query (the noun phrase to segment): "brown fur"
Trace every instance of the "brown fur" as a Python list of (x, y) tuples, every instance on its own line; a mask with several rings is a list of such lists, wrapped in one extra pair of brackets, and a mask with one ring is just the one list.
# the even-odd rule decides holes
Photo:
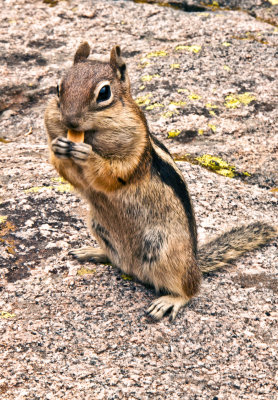
[[(59, 88), (59, 98), (51, 99), (45, 113), (45, 123), (49, 141), (50, 160), (59, 173), (83, 194), (91, 206), (89, 226), (102, 249), (88, 248), (72, 251), (73, 255), (82, 260), (92, 258), (98, 262), (110, 261), (126, 273), (134, 276), (141, 281), (153, 285), (158, 292), (162, 290), (170, 293), (154, 301), (148, 310), (153, 317), (159, 319), (171, 308), (171, 319), (175, 317), (180, 308), (196, 295), (200, 287), (202, 272), (209, 271), (222, 265), (246, 251), (270, 239), (274, 234), (269, 227), (261, 230), (258, 239), (252, 247), (247, 240), (241, 244), (238, 238), (238, 232), (242, 236), (242, 231), (224, 235), (220, 248), (221, 256), (217, 248), (217, 241), (209, 244), (201, 249), (199, 256), (200, 269), (197, 262), (197, 233), (193, 207), (184, 179), (167, 150), (151, 136), (144, 115), (132, 98), (130, 91), (130, 83), (119, 46), (111, 50), (110, 61), (105, 62), (87, 59), (91, 48), (84, 42), (78, 49), (74, 58), (74, 64), (65, 75)], [(66, 139), (68, 129), (85, 132), (85, 140), (82, 144), (73, 143)], [(252, 239), (259, 232), (253, 229)], [(232, 250), (228, 249), (232, 243)]]

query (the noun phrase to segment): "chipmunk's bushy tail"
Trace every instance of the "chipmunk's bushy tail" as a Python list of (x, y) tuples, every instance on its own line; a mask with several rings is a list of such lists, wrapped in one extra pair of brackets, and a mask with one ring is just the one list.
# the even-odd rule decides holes
[(232, 261), (236, 259), (245, 253), (255, 249), (265, 244), (272, 239), (278, 236), (278, 229), (265, 223), (256, 222), (249, 225), (242, 226), (233, 228), (231, 231), (226, 232), (210, 242), (207, 243), (200, 247), (198, 255), (198, 263), (200, 268), (203, 273), (207, 273), (226, 266)]

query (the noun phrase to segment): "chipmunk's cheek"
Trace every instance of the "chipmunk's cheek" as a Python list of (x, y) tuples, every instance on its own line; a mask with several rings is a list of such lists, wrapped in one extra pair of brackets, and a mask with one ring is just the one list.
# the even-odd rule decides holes
[(96, 131), (94, 130), (87, 130), (86, 132), (85, 130), (84, 143), (87, 144), (88, 144), (92, 146), (93, 142), (93, 138)]

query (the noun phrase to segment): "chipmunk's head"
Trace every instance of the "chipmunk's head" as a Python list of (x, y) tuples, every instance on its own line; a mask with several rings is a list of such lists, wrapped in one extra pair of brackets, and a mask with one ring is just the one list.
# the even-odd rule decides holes
[(104, 155), (115, 154), (115, 147), (117, 144), (120, 150), (127, 149), (129, 142), (133, 141), (131, 129), (134, 137), (135, 128), (142, 119), (141, 112), (133, 100), (130, 93), (130, 82), (127, 72), (126, 65), (121, 56), (121, 51), (119, 46), (113, 47), (109, 58), (104, 61), (97, 58), (88, 59), (90, 52), (90, 47), (87, 42), (83, 42), (78, 48), (75, 54), (73, 66), (68, 71), (57, 88), (58, 96), (57, 103), (60, 110), (61, 121), (66, 129), (70, 129), (85, 132), (85, 143), (90, 144), (98, 151)]
[(125, 96), (129, 94), (130, 86), (125, 64), (121, 56), (121, 51), (119, 46), (112, 47), (110, 59), (105, 62), (97, 59), (87, 60), (90, 53), (90, 48), (87, 42), (83, 42), (78, 48), (74, 57), (74, 63), (61, 81), (57, 88), (58, 102), (60, 108), (62, 120), (68, 128), (80, 130), (84, 128), (85, 115), (88, 113), (98, 113), (104, 110), (110, 109)]

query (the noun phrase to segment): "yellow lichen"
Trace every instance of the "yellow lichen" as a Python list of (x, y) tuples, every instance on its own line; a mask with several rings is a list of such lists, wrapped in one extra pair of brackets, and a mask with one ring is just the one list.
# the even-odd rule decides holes
[(197, 45), (188, 46), (184, 45), (180, 45), (176, 46), (175, 50), (178, 51), (182, 50), (186, 50), (190, 52), (196, 53), (196, 54), (200, 51), (202, 47)]
[(188, 93), (188, 90), (183, 88), (179, 88), (181, 89), (178, 89), (178, 93)]
[(137, 97), (135, 101), (138, 105), (142, 107), (142, 106), (146, 106), (146, 105), (150, 104), (150, 99), (152, 96), (152, 94), (150, 93), (143, 96)]
[(208, 127), (214, 132), (216, 132), (216, 125), (210, 124), (208, 124)]
[(199, 135), (203, 135), (204, 134), (204, 130), (203, 129), (199, 129), (198, 132)]
[(202, 97), (194, 93), (193, 93), (189, 95), (188, 94), (188, 98), (191, 100), (200, 100), (201, 98)]
[(174, 101), (169, 104), (170, 105), (178, 107), (181, 107), (186, 105), (187, 103), (183, 101), (176, 101), (176, 102)]
[(122, 279), (132, 281), (133, 279), (130, 275), (124, 274), (121, 275)]
[(235, 169), (235, 167), (230, 165), (219, 157), (208, 155), (210, 154), (206, 154), (204, 155), (195, 159), (199, 162), (200, 166), (201, 165), (216, 172), (221, 175), (232, 178), (236, 176)]
[(206, 108), (212, 109), (216, 109), (219, 107), (210, 103), (207, 103), (206, 106)]
[(0, 215), (0, 224), (4, 223), (5, 221), (6, 223), (7, 217), (8, 216), (4, 216)]
[(209, 7), (214, 11), (220, 8), (219, 3), (217, 1), (213, 1), (212, 4), (206, 4), (207, 7)]
[[(52, 185), (48, 186), (38, 186), (32, 187), (23, 191), (26, 193), (40, 193), (47, 190), (57, 190), (60, 192), (68, 192), (74, 189), (73, 188), (69, 183), (62, 183), (62, 184), (55, 186)], [(65, 180), (61, 180), (64, 178), (53, 178), (52, 180), (55, 182), (66, 182)]]
[(162, 57), (167, 56), (168, 53), (166, 51), (162, 50), (161, 51), (157, 51), (148, 53), (146, 56), (148, 58), (158, 57)]
[(231, 70), (229, 66), (225, 65), (223, 67), (224, 71), (225, 70), (229, 72), (231, 71), (229, 70)]
[(142, 68), (142, 69), (150, 65), (151, 64), (148, 60), (147, 62), (147, 59), (141, 59), (140, 64), (139, 63), (138, 68)]
[(145, 75), (141, 77), (141, 80), (144, 82), (148, 82), (155, 78), (159, 78), (160, 76), (159, 74), (156, 74), (152, 75)]
[(267, 0), (273, 5), (278, 5), (278, 0)]
[(225, 101), (226, 99), (225, 106), (228, 108), (234, 109), (240, 107), (241, 103), (242, 104), (246, 106), (251, 102), (257, 99), (256, 98), (256, 97), (250, 93), (246, 92), (246, 93), (235, 95), (237, 94), (233, 94), (226, 96)]
[(164, 106), (163, 104), (159, 103), (155, 103), (148, 105), (146, 108), (146, 110), (152, 110), (156, 108), (163, 108)]
[(38, 193), (42, 192), (46, 190), (53, 189), (54, 186), (34, 186), (36, 187), (32, 187), (23, 191), (26, 193)]
[(173, 138), (178, 136), (181, 132), (181, 130), (177, 130), (179, 129), (175, 130), (172, 130), (168, 132), (168, 138)]
[(14, 314), (12, 314), (8, 312), (4, 311), (0, 311), (0, 318), (7, 319), (16, 317), (16, 315)]
[(178, 114), (180, 113), (176, 110), (172, 110), (174, 111), (168, 111), (162, 114), (162, 117), (165, 118), (169, 118), (173, 116), (174, 114)]
[(69, 184), (65, 184), (59, 185), (53, 188), (59, 191), (60, 192), (68, 192), (72, 190), (73, 190), (73, 189), (72, 185), (68, 183)]
[(231, 43), (227, 42), (223, 42), (222, 45), (226, 47), (232, 46), (231, 45)]
[(55, 177), (50, 179), (52, 180), (50, 181), (61, 183), (69, 183), (62, 177)]
[(170, 65), (171, 69), (179, 69), (180, 68), (180, 64), (176, 63)]
[(77, 275), (82, 276), (92, 274), (93, 274), (97, 271), (94, 269), (90, 269), (83, 267), (81, 268), (77, 271)]

